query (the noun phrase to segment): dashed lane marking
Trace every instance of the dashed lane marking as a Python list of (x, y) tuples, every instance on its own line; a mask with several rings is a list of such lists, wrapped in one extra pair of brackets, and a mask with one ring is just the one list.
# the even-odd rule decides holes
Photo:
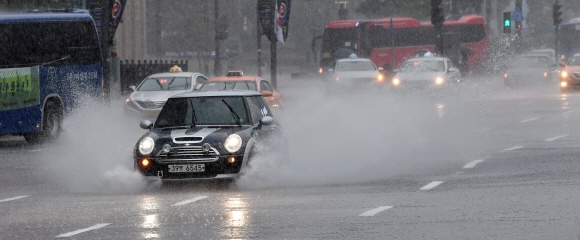
[(568, 134), (564, 134), (566, 135), (562, 135), (546, 139), (545, 140), (546, 142), (550, 142), (558, 139), (563, 138), (568, 136)]
[(106, 226), (110, 224), (111, 223), (101, 223), (88, 228), (78, 230), (67, 233), (62, 234), (58, 236), (55, 237), (59, 238), (70, 237), (81, 233), (89, 231), (98, 229)]
[(47, 148), (43, 148), (35, 149), (27, 150), (30, 152), (35, 152), (47, 150), (60, 148), (62, 147), (49, 147)]
[(203, 199), (207, 198), (207, 196), (200, 196), (195, 198), (194, 198), (184, 201), (176, 203), (170, 206), (180, 206), (195, 202)]
[(540, 119), (536, 117), (535, 118), (531, 118), (519, 121), (521, 122), (519, 123), (524, 123), (534, 121)]
[(525, 147), (523, 146), (516, 146), (502, 150), (502, 152), (515, 150), (520, 149)]
[(425, 186), (419, 189), (422, 190), (429, 190), (434, 188), (444, 182), (445, 181), (434, 181)]
[(373, 216), (380, 212), (381, 212), (388, 209), (392, 208), (394, 206), (382, 206), (384, 207), (379, 207), (368, 211), (361, 214), (358, 216)]
[(567, 114), (576, 112), (579, 110), (572, 110), (564, 112), (564, 114)]
[(478, 160), (475, 160), (463, 166), (464, 169), (469, 169), (473, 168), (479, 163), (483, 162), (485, 160), (481, 160), (482, 159)]
[(16, 196), (18, 197), (9, 198), (0, 200), (0, 202), (6, 202), (15, 200), (28, 197), (29, 196)]

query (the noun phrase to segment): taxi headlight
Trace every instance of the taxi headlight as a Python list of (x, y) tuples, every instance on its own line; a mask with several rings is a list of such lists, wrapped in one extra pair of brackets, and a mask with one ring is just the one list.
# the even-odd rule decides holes
[(562, 71), (561, 73), (561, 77), (565, 78), (568, 77), (568, 73), (566, 71)]
[(140, 153), (146, 155), (146, 154), (150, 154), (153, 150), (155, 145), (154, 140), (150, 137), (145, 137), (140, 140), (138, 147)]
[(242, 144), (242, 140), (240, 136), (236, 134), (230, 134), (226, 139), (224, 143), (224, 146), (228, 152), (233, 153), (237, 151), (241, 148)]
[(399, 78), (395, 78), (392, 80), (392, 84), (395, 86), (401, 85), (400, 84), (401, 82)]
[(440, 77), (438, 77), (435, 79), (435, 83), (438, 85), (440, 85), (444, 83), (444, 78)]

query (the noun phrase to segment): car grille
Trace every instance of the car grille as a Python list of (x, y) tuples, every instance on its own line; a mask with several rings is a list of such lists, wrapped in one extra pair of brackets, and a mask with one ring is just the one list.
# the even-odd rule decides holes
[(164, 107), (165, 101), (136, 101), (136, 102), (141, 108), (148, 109), (156, 109)]
[(572, 75), (576, 78), (580, 79), (580, 72), (574, 72), (570, 74)]
[(220, 153), (215, 149), (210, 147), (210, 151), (206, 154), (202, 151), (202, 146), (185, 146), (181, 147), (172, 147), (168, 153), (158, 152), (157, 155), (158, 159), (162, 162), (183, 161), (205, 162), (209, 162), (218, 160)]

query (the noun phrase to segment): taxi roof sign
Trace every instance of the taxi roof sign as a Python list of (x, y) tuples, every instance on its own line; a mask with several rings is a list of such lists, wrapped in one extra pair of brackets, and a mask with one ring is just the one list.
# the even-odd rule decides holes
[(181, 66), (180, 68), (178, 65), (173, 65), (175, 66), (171, 67), (169, 72), (182, 72)]
[(242, 71), (240, 70), (236, 70), (238, 71), (228, 71), (227, 75), (225, 76), (242, 76), (244, 75)]

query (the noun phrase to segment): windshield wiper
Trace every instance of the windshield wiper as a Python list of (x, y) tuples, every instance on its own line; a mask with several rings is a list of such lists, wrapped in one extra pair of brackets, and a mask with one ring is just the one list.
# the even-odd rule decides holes
[(192, 99), (188, 99), (190, 100), (190, 104), (192, 108), (192, 112), (193, 118), (192, 125), (191, 123), (190, 127), (193, 128), (196, 126), (197, 119), (196, 117), (195, 108), (193, 106), (193, 101)]
[(236, 122), (240, 127), (242, 126), (239, 115), (235, 112), (231, 106), (223, 99), (222, 98), (222, 102), (224, 102), (224, 103), (228, 108), (232, 114)]

